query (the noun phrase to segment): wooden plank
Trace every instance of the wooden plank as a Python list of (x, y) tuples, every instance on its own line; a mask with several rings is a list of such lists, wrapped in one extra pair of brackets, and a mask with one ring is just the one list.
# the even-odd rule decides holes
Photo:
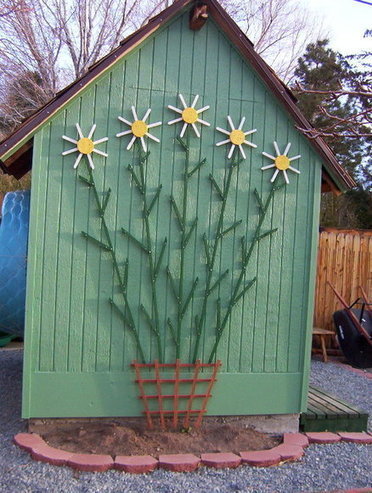
[(319, 389), (312, 387), (309, 391), (309, 395), (313, 398), (323, 399), (328, 402), (333, 403), (337, 403), (340, 409), (344, 410), (346, 412), (354, 414), (363, 414), (363, 411), (358, 410), (357, 408), (343, 401), (337, 397), (335, 397)]
[(319, 241), (319, 249), (317, 271), (316, 302), (314, 316), (316, 326), (335, 331), (332, 316), (336, 310), (343, 308), (326, 284), (327, 280), (336, 287), (346, 300), (350, 304), (358, 298), (361, 294), (359, 286), (363, 287), (367, 292), (371, 292), (372, 286), (371, 268), (372, 258), (372, 236), (369, 231), (357, 230), (341, 230), (327, 229), (321, 233)]
[(300, 421), (300, 425), (303, 431), (362, 431), (367, 430), (368, 414), (337, 398), (318, 388), (310, 387), (308, 398), (308, 408), (306, 412), (301, 414)]

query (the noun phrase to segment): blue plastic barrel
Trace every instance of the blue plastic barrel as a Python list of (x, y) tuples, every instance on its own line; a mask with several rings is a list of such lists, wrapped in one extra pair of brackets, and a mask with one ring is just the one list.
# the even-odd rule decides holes
[(30, 195), (30, 191), (16, 191), (14, 192), (9, 192), (5, 195), (2, 207), (2, 215), (0, 227), (0, 331), (19, 336), (23, 336), (24, 332), (25, 306), (26, 284), (27, 254), (27, 250), (29, 223)]

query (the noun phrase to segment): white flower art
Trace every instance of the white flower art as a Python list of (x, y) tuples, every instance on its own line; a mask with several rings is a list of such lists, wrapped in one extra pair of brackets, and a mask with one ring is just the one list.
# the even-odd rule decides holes
[(200, 133), (198, 129), (195, 124), (200, 123), (205, 126), (209, 126), (211, 124), (199, 118), (199, 114), (205, 111), (211, 107), (209, 105), (205, 106), (200, 109), (196, 110), (195, 107), (197, 102), (199, 98), (199, 95), (196, 95), (191, 105), (188, 107), (182, 94), (178, 94), (183, 107), (183, 110), (170, 105), (167, 107), (172, 110), (181, 115), (180, 117), (175, 119), (168, 122), (168, 125), (174, 124), (183, 121), (184, 123), (180, 133), (181, 139), (184, 135), (188, 125), (191, 125), (197, 137), (200, 138)]
[(107, 157), (108, 154), (95, 148), (95, 146), (108, 140), (108, 136), (95, 141), (92, 140), (93, 135), (96, 128), (96, 124), (93, 124), (87, 137), (84, 136), (78, 123), (76, 123), (76, 127), (78, 134), (79, 138), (78, 140), (68, 137), (64, 135), (62, 137), (63, 139), (76, 145), (77, 146), (61, 153), (65, 156), (75, 152), (79, 153), (75, 161), (73, 168), (76, 169), (84, 155), (87, 157), (89, 164), (90, 168), (94, 170), (94, 165), (93, 160), (91, 154), (94, 153)]
[(120, 137), (132, 134), (133, 136), (126, 148), (129, 151), (138, 137), (141, 142), (142, 147), (145, 153), (147, 150), (146, 142), (144, 138), (145, 136), (153, 140), (158, 143), (161, 141), (158, 138), (149, 133), (149, 129), (162, 125), (161, 121), (156, 123), (148, 124), (146, 121), (149, 116), (152, 110), (149, 108), (142, 119), (138, 118), (136, 110), (133, 105), (131, 108), (134, 120), (132, 123), (119, 115), (118, 119), (131, 127), (130, 129), (120, 133), (116, 134), (116, 137)]
[(237, 129), (236, 129), (232, 120), (230, 116), (227, 116), (228, 121), (231, 129), (230, 131), (217, 127), (216, 128), (218, 131), (228, 135), (228, 139), (216, 143), (216, 146), (220, 146), (226, 144), (231, 144), (231, 146), (228, 155), (229, 160), (232, 156), (236, 146), (238, 146), (240, 152), (243, 158), (246, 159), (246, 155), (242, 146), (244, 144), (248, 145), (254, 148), (258, 147), (250, 141), (246, 140), (246, 136), (254, 133), (258, 130), (254, 129), (244, 132), (242, 129), (246, 119), (244, 116), (241, 120), (239, 125)]
[(273, 160), (275, 164), (268, 165), (261, 168), (261, 170), (265, 170), (270, 169), (275, 167), (276, 169), (270, 181), (274, 182), (278, 175), (281, 170), (283, 172), (284, 178), (287, 184), (289, 184), (287, 169), (300, 175), (300, 171), (290, 166), (290, 163), (295, 160), (299, 159), (302, 155), (298, 155), (290, 158), (287, 155), (291, 146), (291, 143), (288, 143), (283, 153), (281, 155), (277, 142), (274, 141), (273, 144), (276, 152), (276, 156), (273, 156), (265, 152), (262, 152), (263, 155)]

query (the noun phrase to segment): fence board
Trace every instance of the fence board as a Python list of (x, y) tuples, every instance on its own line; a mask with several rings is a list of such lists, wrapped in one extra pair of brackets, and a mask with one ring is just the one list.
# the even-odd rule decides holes
[(327, 280), (337, 289), (346, 301), (351, 303), (361, 296), (359, 285), (363, 287), (368, 297), (372, 300), (372, 230), (340, 230), (327, 228), (321, 231), (319, 238), (314, 318), (314, 326), (330, 330), (334, 330), (332, 315), (335, 311), (341, 309), (341, 305), (328, 285)]

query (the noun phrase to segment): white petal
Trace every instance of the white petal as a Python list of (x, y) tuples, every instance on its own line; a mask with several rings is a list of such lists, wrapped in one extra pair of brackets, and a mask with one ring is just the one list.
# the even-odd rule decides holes
[(109, 140), (108, 137), (103, 137), (105, 138), (102, 138), (98, 140), (93, 142), (95, 145), (98, 144), (105, 142)]
[(77, 144), (78, 141), (69, 137), (68, 137), (64, 135), (62, 137), (63, 139), (72, 143)]
[(216, 143), (216, 146), (219, 146), (230, 143), (231, 142), (230, 139), (226, 139), (228, 140), (219, 141), (221, 142)]
[(88, 138), (91, 139), (93, 134), (95, 130), (97, 125), (95, 124), (93, 124), (91, 129), (88, 135)]
[(117, 134), (116, 133), (116, 137), (121, 137), (132, 133), (132, 130), (126, 130), (128, 131), (121, 132)]
[(157, 138), (149, 133), (144, 134), (149, 138), (153, 140), (158, 143), (160, 143), (160, 139)]
[(251, 130), (243, 133), (246, 135), (246, 136), (256, 132), (257, 130), (258, 129), (253, 129)]
[(246, 159), (246, 156), (243, 149), (242, 145), (239, 145), (239, 149), (244, 159)]
[(132, 125), (132, 122), (129, 121), (120, 116), (118, 116), (118, 119), (123, 122), (130, 126)]
[(286, 170), (283, 170), (283, 173), (286, 183), (289, 184), (289, 180), (288, 177)]
[(242, 119), (239, 125), (238, 129), (241, 130), (245, 122), (246, 118), (245, 116), (243, 117), (242, 118)]
[(228, 154), (228, 158), (229, 160), (232, 156), (236, 146), (232, 144), (230, 150)]
[(151, 128), (159, 126), (163, 123), (161, 121), (159, 122), (153, 123), (148, 125), (148, 128)]
[(291, 158), (289, 158), (289, 160), (290, 162), (294, 160), (296, 160), (302, 157), (300, 156), (302, 155), (298, 155)]
[(134, 119), (134, 120), (138, 120), (138, 118), (135, 107), (133, 105), (131, 108)]
[(75, 152), (79, 150), (78, 149), (76, 146), (75, 148), (73, 148), (69, 150), (62, 152), (62, 155), (65, 156), (67, 155)]
[(266, 170), (272, 168), (276, 166), (275, 164), (271, 164), (273, 165), (269, 165), (262, 167), (261, 166), (261, 170)]
[(263, 155), (275, 161), (276, 158), (273, 156), (265, 152), (262, 152)]
[(287, 154), (291, 146), (291, 143), (289, 142), (286, 147), (283, 154), (285, 156), (287, 156)]
[(190, 124), (192, 125), (192, 129), (193, 128), (195, 133), (198, 138), (200, 138), (200, 134), (195, 124), (195, 123)]
[(273, 142), (275, 150), (277, 154), (278, 157), (280, 154), (280, 152), (277, 142), (273, 141), (275, 142)]
[(198, 110), (196, 110), (198, 114), (203, 112), (204, 111), (208, 110), (210, 107), (211, 106), (207, 105)]
[(181, 139), (183, 137), (186, 130), (188, 124), (186, 123), (184, 123), (184, 124), (181, 131), (180, 135)]
[(126, 149), (129, 150), (130, 150), (135, 141), (137, 137), (135, 136), (133, 136)]
[(236, 130), (235, 129), (234, 125), (230, 116), (228, 114), (227, 118), (229, 123), (232, 130)]
[(199, 98), (199, 95), (196, 95), (192, 103), (191, 108), (195, 108), (195, 106)]
[(149, 116), (151, 112), (151, 108), (149, 108), (146, 112), (142, 120), (143, 121), (145, 122), (148, 117)]
[(76, 123), (76, 126), (79, 137), (82, 138), (84, 137), (82, 133), (81, 129), (78, 123)]
[(280, 170), (278, 169), (277, 168), (273, 175), (270, 181), (271, 183), (274, 182)]
[(196, 121), (204, 125), (209, 126), (210, 126), (210, 123), (201, 119), (198, 118)]
[(84, 154), (80, 153), (75, 161), (75, 162), (73, 166), (74, 170), (75, 169), (77, 168), (79, 164), (81, 159), (82, 159), (83, 155)]
[(92, 159), (91, 154), (87, 154), (87, 156), (90, 168), (93, 169), (94, 169), (94, 164)]
[(185, 107), (183, 108), (187, 108), (187, 105), (184, 98), (182, 94), (179, 94), (179, 97), (183, 106)]
[(141, 142), (142, 146), (142, 147), (145, 153), (147, 151), (146, 144), (146, 143), (143, 137), (140, 137)]
[(177, 123), (183, 120), (182, 118), (178, 118), (173, 120), (172, 120), (168, 122), (168, 126), (169, 125), (176, 123)]
[(246, 140), (244, 140), (244, 142), (245, 144), (250, 146), (254, 148), (257, 148), (257, 145), (253, 143)]
[(102, 151), (97, 149), (93, 149), (92, 153), (93, 152), (96, 153), (105, 157), (108, 157), (108, 154)]
[(300, 171), (296, 169), (291, 167), (290, 165), (289, 168), (287, 168), (294, 172), (298, 174), (300, 174)]
[(171, 109), (176, 112), (180, 114), (182, 114), (183, 111), (171, 105), (168, 105), (168, 108)]
[(230, 132), (219, 127), (216, 127), (217, 130), (225, 134), (230, 136), (231, 132)]

